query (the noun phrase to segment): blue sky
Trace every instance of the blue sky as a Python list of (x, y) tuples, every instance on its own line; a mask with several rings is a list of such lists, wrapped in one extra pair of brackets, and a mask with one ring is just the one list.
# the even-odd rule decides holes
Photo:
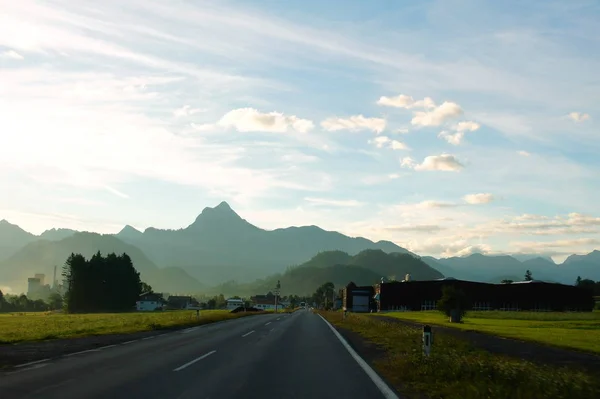
[(0, 216), (36, 234), (52, 226), (111, 233), (128, 224), (138, 227), (180, 228), (188, 225), (203, 208), (226, 200), (243, 217), (263, 228), (313, 224), (348, 234), (391, 240), (424, 255), (448, 256), (474, 253), (544, 253), (562, 257), (600, 247), (600, 139), (598, 135), (600, 88), (600, 7), (596, 1), (551, 2), (399, 1), (112, 1), (0, 1), (0, 122), (0, 188)]

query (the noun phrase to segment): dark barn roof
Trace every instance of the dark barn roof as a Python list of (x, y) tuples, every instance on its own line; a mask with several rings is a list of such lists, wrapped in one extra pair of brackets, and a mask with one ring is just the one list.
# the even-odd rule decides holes
[(509, 284), (495, 284), (449, 279), (439, 279), (441, 280), (397, 282), (377, 284), (375, 288), (379, 300), (378, 304), (379, 310), (397, 309), (402, 307), (414, 310), (421, 310), (426, 302), (438, 301), (441, 297), (443, 286), (452, 285), (463, 290), (472, 303), (479, 307), (489, 309), (547, 310), (562, 311), (568, 310), (589, 311), (593, 310), (594, 302), (592, 297), (587, 291), (575, 286), (537, 281), (528, 281)]

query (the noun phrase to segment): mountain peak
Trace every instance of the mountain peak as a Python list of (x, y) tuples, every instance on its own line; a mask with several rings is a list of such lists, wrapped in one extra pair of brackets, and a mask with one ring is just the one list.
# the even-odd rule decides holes
[(230, 206), (226, 201), (222, 201), (215, 207), (211, 209), (213, 209), (217, 210), (230, 211), (235, 213)]
[(141, 234), (141, 232), (135, 228), (130, 225), (125, 225), (122, 230), (118, 233), (118, 235), (122, 235), (127, 234), (127, 235), (136, 234)]
[(213, 208), (209, 207), (204, 208), (201, 213), (189, 227), (188, 225), (188, 229), (210, 229), (231, 227), (250, 224), (243, 219), (231, 208), (227, 202), (223, 201)]

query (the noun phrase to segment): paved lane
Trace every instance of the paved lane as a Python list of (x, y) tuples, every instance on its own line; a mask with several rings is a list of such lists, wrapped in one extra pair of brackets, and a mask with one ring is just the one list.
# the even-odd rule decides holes
[(0, 397), (48, 399), (103, 398), (172, 398), (176, 399), (199, 398), (205, 399), (250, 398), (328, 398), (339, 396), (350, 398), (382, 398), (386, 397), (342, 344), (324, 321), (317, 315), (307, 311), (298, 311), (292, 314), (253, 316), (187, 330), (169, 333), (149, 339), (107, 347), (25, 367), (0, 376)]

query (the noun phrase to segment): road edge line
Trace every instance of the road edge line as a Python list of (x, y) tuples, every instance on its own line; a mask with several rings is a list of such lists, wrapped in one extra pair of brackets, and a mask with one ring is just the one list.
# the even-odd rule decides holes
[(47, 359), (43, 359), (22, 364), (13, 366), (15, 368), (20, 368), (37, 364), (49, 361), (52, 359), (50, 358), (45, 358)]
[(386, 399), (401, 399), (396, 394), (380, 376), (369, 365), (348, 343), (345, 339), (335, 328), (332, 324), (319, 314), (319, 316), (326, 324), (358, 364), (377, 387)]

